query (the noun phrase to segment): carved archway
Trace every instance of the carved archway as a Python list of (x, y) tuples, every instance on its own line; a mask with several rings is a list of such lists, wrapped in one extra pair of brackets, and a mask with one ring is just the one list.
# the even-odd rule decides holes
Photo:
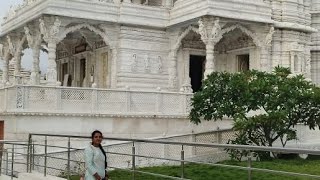
[(114, 45), (110, 43), (112, 42), (111, 40), (105, 32), (95, 27), (94, 26), (87, 23), (82, 23), (84, 24), (79, 24), (74, 26), (68, 27), (58, 38), (58, 42), (61, 42), (67, 35), (68, 34), (79, 30), (82, 29), (86, 28), (91, 31), (102, 37), (102, 38), (107, 46), (108, 45), (113, 49)]
[(174, 44), (173, 48), (175, 55), (182, 44), (182, 40), (192, 31), (198, 34), (199, 34), (199, 32), (198, 28), (194, 27), (195, 26), (190, 25), (188, 28), (183, 31), (177, 39), (175, 45)]
[(239, 24), (234, 24), (236, 25), (233, 25), (229, 27), (222, 29), (219, 36), (218, 35), (216, 40), (215, 38), (215, 43), (217, 44), (223, 37), (223, 35), (228, 33), (236, 29), (240, 29), (240, 30), (251, 38), (252, 38), (253, 41), (256, 46), (261, 47), (263, 41), (259, 38), (257, 34), (251, 31), (245, 27)]

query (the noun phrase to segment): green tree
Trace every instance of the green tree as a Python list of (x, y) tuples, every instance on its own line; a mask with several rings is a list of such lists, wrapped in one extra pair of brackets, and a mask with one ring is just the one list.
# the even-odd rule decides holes
[(287, 68), (276, 67), (272, 73), (261, 72), (255, 70), (239, 73), (215, 72), (208, 76), (203, 85), (203, 90), (194, 94), (192, 101), (192, 109), (189, 116), (192, 122), (197, 124), (204, 120), (218, 120), (227, 117), (234, 119), (234, 130), (237, 131), (237, 138), (232, 142), (234, 143), (263, 146), (272, 146), (275, 141), (280, 140), (284, 147), (288, 140), (296, 139), (297, 137), (294, 127), (298, 124), (308, 125), (310, 129), (314, 129), (320, 126), (320, 92), (319, 88), (309, 82), (301, 75), (292, 76)]

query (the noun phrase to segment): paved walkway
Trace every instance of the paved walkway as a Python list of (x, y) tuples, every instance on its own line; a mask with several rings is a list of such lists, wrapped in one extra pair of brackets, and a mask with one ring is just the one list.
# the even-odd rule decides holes
[[(13, 178), (13, 180), (67, 180), (65, 179), (53, 176), (49, 176), (49, 175), (45, 177), (43, 176), (45, 175), (35, 172), (31, 173), (21, 173), (19, 174), (19, 178)], [(0, 180), (11, 180), (11, 177), (3, 175), (1, 175), (0, 178)]]

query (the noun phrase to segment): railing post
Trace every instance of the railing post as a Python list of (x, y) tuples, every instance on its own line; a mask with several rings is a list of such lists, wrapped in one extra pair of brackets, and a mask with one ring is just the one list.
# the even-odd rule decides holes
[(136, 176), (135, 171), (136, 167), (135, 156), (135, 152), (136, 154), (135, 149), (135, 144), (133, 141), (132, 152), (132, 179), (135, 180), (136, 179), (135, 174)]
[(12, 152), (11, 156), (12, 154), (11, 159), (11, 180), (13, 180), (14, 170), (14, 144), (12, 144)]
[(181, 157), (181, 176), (182, 180), (184, 177), (184, 173), (185, 169), (184, 165), (185, 155), (184, 151), (184, 147), (182, 144)]
[(6, 175), (9, 175), (9, 153), (7, 149), (6, 152)]
[(35, 170), (35, 149), (33, 141), (32, 144), (32, 170)]
[(47, 136), (45, 136), (45, 155), (44, 159), (45, 157), (44, 162), (44, 175), (46, 178), (47, 172)]
[(67, 163), (67, 179), (70, 180), (70, 158), (71, 144), (70, 137), (68, 137), (68, 148)]
[(1, 143), (0, 146), (0, 177), (2, 173), (3, 158), (4, 150), (4, 143)]
[(252, 178), (252, 168), (251, 170), (252, 166), (252, 154), (249, 150), (248, 157), (248, 180), (251, 180)]
[(30, 164), (31, 156), (31, 135), (30, 133), (28, 139), (27, 154), (27, 173), (31, 172), (31, 162)]

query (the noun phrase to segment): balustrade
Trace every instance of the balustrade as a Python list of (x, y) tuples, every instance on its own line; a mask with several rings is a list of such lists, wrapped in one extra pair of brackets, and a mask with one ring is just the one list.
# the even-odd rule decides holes
[(187, 115), (190, 109), (189, 105), (192, 94), (180, 93), (174, 93), (155, 91), (142, 91), (120, 90), (91, 89), (81, 88), (49, 87), (35, 86), (15, 86), (0, 90), (0, 111), (5, 112), (30, 112), (53, 113), (91, 113), (119, 115), (123, 114), (128, 115)]

